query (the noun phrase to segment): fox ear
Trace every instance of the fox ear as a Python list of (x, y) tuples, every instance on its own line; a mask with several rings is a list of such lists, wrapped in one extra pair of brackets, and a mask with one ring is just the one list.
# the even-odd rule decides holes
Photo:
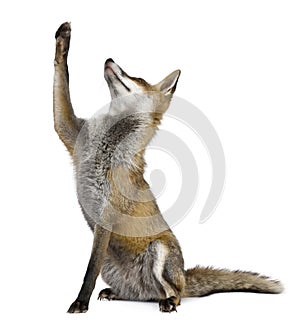
[(156, 85), (157, 90), (165, 94), (165, 95), (172, 94), (175, 92), (177, 83), (181, 72), (180, 70), (176, 70), (170, 74), (160, 82)]

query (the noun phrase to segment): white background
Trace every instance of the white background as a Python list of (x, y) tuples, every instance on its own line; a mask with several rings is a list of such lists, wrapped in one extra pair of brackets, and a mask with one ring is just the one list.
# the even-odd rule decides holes
[[(1, 263), (0, 296), (1, 308), (0, 323), (2, 327), (90, 327), (111, 326), (152, 327), (160, 325), (180, 327), (190, 324), (205, 327), (295, 327), (299, 325), (298, 305), (299, 293), (299, 192), (300, 180), (299, 129), (300, 45), (299, 41), (300, 21), (299, 3), (295, 1), (105, 1), (46, 1), (28, 1), (2, 2), (0, 14), (1, 52), (0, 72), (1, 148), (1, 220), (0, 237)], [(198, 264), (257, 271), (282, 280), (287, 288), (283, 295), (229, 294), (216, 295), (205, 298), (183, 300), (178, 313), (161, 314), (156, 303), (118, 302), (97, 302), (97, 294), (104, 285), (100, 278), (91, 300), (89, 312), (81, 315), (66, 315), (66, 310), (79, 291), (90, 253), (92, 236), (77, 205), (71, 160), (53, 129), (52, 106), (52, 86), (55, 31), (63, 21), (72, 21), (72, 41), (69, 60), (72, 100), (78, 116), (89, 117), (110, 100), (103, 76), (103, 62), (110, 56), (131, 75), (143, 77), (150, 82), (156, 82), (178, 67), (182, 72), (176, 94), (199, 107), (212, 122), (223, 144), (227, 168), (226, 185), (221, 203), (212, 217), (203, 225), (198, 224), (199, 214), (209, 189), (210, 166), (204, 147), (191, 143), (191, 150), (204, 158), (198, 167), (204, 183), (198, 202), (184, 221), (175, 227), (174, 231), (181, 243), (187, 268)], [(149, 168), (159, 168), (159, 161), (149, 155)]]

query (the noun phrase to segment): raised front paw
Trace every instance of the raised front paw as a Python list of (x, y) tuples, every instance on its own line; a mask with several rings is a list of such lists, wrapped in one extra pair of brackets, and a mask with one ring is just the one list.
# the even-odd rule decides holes
[(175, 303), (176, 297), (171, 297), (159, 301), (159, 308), (161, 312), (170, 312), (168, 313), (175, 311), (177, 312), (176, 307), (176, 301)]
[(63, 62), (66, 60), (69, 48), (70, 42), (71, 32), (71, 28), (70, 23), (66, 22), (61, 25), (57, 31), (55, 35), (56, 41), (56, 49), (55, 60), (58, 64)]
[(72, 303), (67, 312), (70, 313), (84, 313), (88, 311), (88, 303), (76, 300)]
[(106, 289), (101, 290), (98, 296), (98, 300), (102, 300), (104, 299), (111, 300), (115, 300), (119, 298), (114, 294), (110, 288), (106, 288)]

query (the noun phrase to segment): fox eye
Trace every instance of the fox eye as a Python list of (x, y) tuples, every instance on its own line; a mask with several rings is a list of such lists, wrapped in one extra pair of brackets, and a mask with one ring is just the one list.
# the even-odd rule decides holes
[(134, 78), (135, 81), (140, 84), (144, 86), (147, 86), (148, 84), (144, 79), (140, 78)]

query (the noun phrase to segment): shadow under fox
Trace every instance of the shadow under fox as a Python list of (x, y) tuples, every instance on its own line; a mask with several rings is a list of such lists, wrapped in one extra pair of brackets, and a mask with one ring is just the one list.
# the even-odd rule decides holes
[(144, 152), (155, 133), (164, 113), (168, 109), (180, 75), (179, 70), (173, 72), (157, 84), (151, 85), (142, 79), (131, 77), (126, 73), (110, 58), (105, 62), (104, 75), (109, 87), (112, 100), (107, 114), (87, 120), (75, 117), (70, 98), (67, 59), (71, 34), (70, 23), (63, 23), (55, 34), (56, 40), (55, 69), (53, 93), (54, 99), (54, 122), (56, 131), (72, 157), (75, 169), (78, 200), (85, 218), (94, 234), (92, 252), (82, 286), (76, 299), (67, 312), (74, 313), (86, 312), (97, 277), (101, 273), (102, 279), (110, 286), (99, 293), (98, 299), (116, 299), (159, 302), (159, 309), (164, 312), (175, 311), (182, 297), (199, 297), (218, 292), (229, 292), (238, 291), (268, 293), (281, 293), (283, 288), (280, 282), (255, 273), (229, 270), (197, 267), (188, 270), (184, 270), (184, 261), (179, 243), (163, 218), (148, 184), (144, 179)]

